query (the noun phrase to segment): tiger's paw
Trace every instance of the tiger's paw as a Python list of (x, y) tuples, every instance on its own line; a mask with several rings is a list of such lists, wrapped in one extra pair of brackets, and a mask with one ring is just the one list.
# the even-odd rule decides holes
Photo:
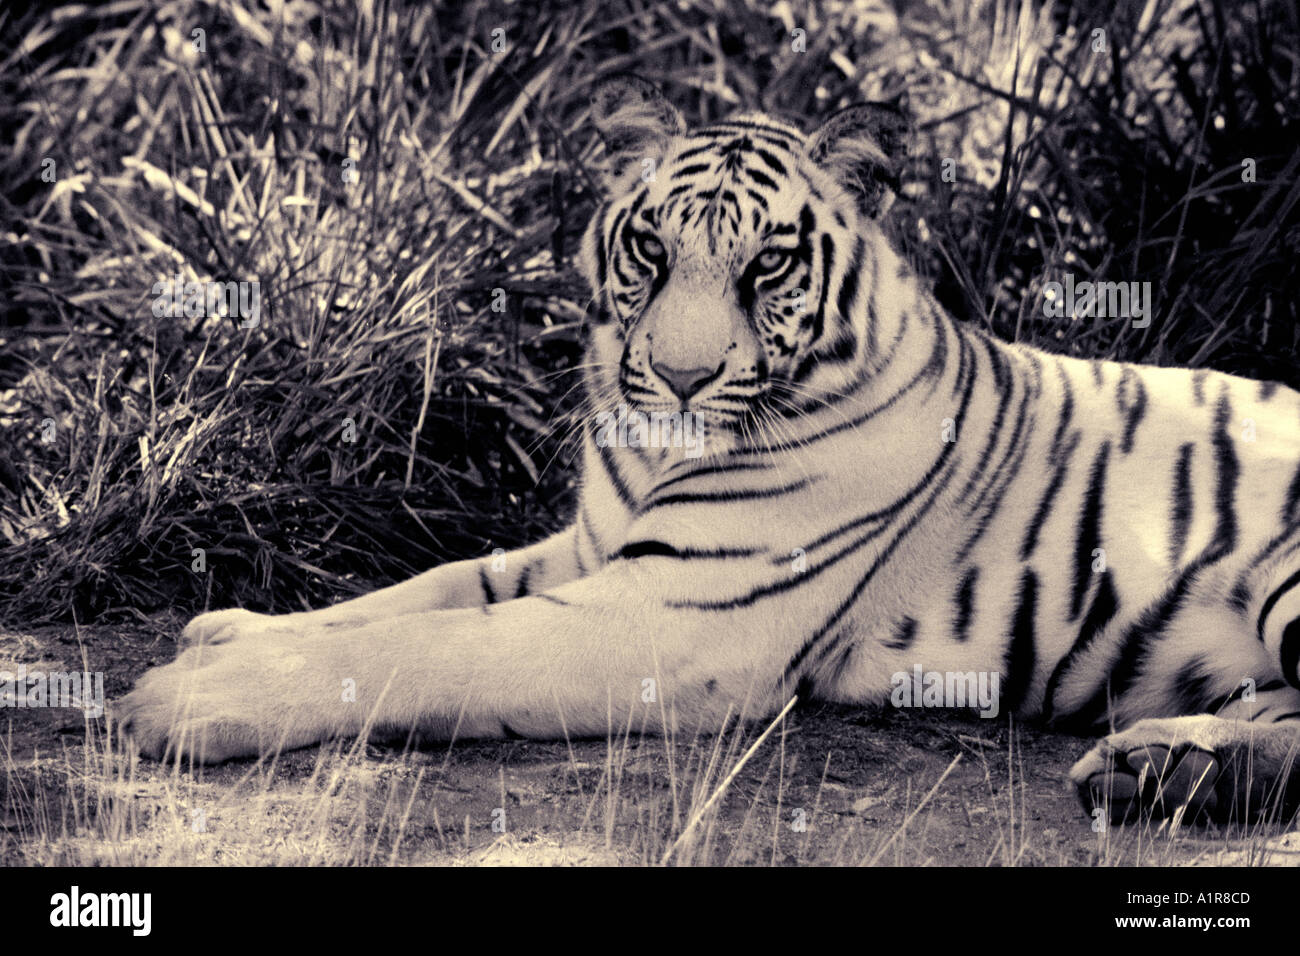
[(283, 630), (276, 616), (261, 614), (240, 608), (230, 608), (221, 610), (206, 612), (191, 619), (182, 632), (178, 642), (181, 649), (204, 644), (216, 645), (247, 636), (256, 636), (267, 632)]
[(257, 640), (240, 640), (236, 633), (181, 650), (174, 662), (146, 671), (129, 694), (114, 706), (119, 732), (132, 749), (153, 758), (215, 763), (234, 758), (269, 754), (320, 741), (340, 727), (338, 679), (329, 653), (323, 653), (319, 641), (275, 634), (259, 634)]
[(1104, 737), (1068, 772), (1086, 812), (1092, 815), (1100, 808), (1114, 824), (1180, 815), (1185, 822), (1252, 818), (1276, 800), (1276, 782), (1284, 778), (1288, 769), (1280, 765), (1274, 746), (1255, 747), (1258, 728), (1248, 722), (1232, 721), (1209, 715), (1141, 720), (1126, 730)]

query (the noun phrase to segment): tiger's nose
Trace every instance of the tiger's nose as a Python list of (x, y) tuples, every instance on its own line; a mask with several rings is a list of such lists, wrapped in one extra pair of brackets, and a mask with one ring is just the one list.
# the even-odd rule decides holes
[(651, 366), (655, 373), (666, 382), (673, 393), (684, 401), (698, 392), (721, 375), (725, 364), (721, 363), (716, 369), (701, 367), (681, 369), (657, 362), (652, 361)]

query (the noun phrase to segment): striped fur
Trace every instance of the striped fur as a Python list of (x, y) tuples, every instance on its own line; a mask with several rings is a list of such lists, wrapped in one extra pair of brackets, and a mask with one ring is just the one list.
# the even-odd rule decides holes
[[(705, 454), (602, 443), (594, 416), (584, 435), (582, 494), (573, 526), (545, 542), (506, 557), (445, 566), (389, 590), (310, 614), (268, 619), (228, 611), (199, 618), (186, 630), (189, 642), (303, 631), (323, 635), (385, 623), (399, 645), (417, 625), (432, 634), (427, 647), (378, 653), (384, 665), (419, 673), (426, 690), (380, 713), (380, 722), (484, 735), (602, 733), (629, 715), (646, 727), (718, 726), (727, 714), (771, 715), (793, 694), (864, 704), (887, 701), (897, 672), (997, 672), (1004, 711), (1076, 728), (1149, 727), (1144, 744), (1234, 740), (1218, 726), (1134, 722), (1210, 712), (1291, 735), (1300, 720), (1300, 394), (1213, 372), (1077, 360), (1003, 342), (948, 317), (887, 242), (877, 222), (897, 159), (887, 110), (839, 116), (811, 138), (764, 114), (746, 114), (689, 132), (654, 90), (633, 83), (597, 97), (596, 121), (610, 129), (613, 180), (584, 241), (584, 268), (592, 287), (587, 390), (592, 409), (698, 416)], [(161, 697), (142, 681), (128, 710), (153, 752), (178, 745), (176, 732), (145, 716)], [(1075, 782), (1087, 793), (1125, 754), (1104, 743), (1076, 768)], [(207, 738), (210, 757), (258, 750), (238, 733)], [(356, 728), (318, 713), (291, 743)], [(648, 677), (663, 696), (638, 699)]]

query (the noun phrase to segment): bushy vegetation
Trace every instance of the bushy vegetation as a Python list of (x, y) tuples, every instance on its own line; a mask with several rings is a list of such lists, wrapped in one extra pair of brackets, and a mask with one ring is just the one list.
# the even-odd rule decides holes
[[(235, 603), (284, 611), (407, 575), (437, 562), (516, 545), (562, 523), (572, 492), (572, 413), (586, 299), (572, 264), (596, 188), (597, 141), (585, 122), (589, 84), (604, 73), (635, 71), (659, 83), (693, 119), (758, 105), (813, 123), (837, 107), (862, 98), (902, 99), (917, 123), (912, 160), (891, 228), (956, 316), (1062, 352), (1220, 368), (1296, 386), (1300, 174), (1300, 27), (1291, 3), (1195, 0), (1041, 5), (1011, 0), (774, 3), (738, 0), (421, 4), (126, 0), (110, 5), (0, 12), (0, 123), (13, 140), (0, 159), (0, 450), (0, 619), (26, 620)], [(1042, 286), (1063, 276), (1154, 284), (1152, 323), (1044, 316)], [(260, 283), (259, 323), (243, 328), (237, 315), (155, 315), (157, 288), (173, 280)]]

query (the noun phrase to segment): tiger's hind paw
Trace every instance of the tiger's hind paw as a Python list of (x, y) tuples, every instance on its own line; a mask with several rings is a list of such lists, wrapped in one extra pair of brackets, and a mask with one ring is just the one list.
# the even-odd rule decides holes
[(1256, 747), (1258, 734), (1274, 732), (1273, 728), (1206, 715), (1141, 720), (1126, 730), (1105, 737), (1071, 768), (1069, 775), (1086, 812), (1092, 815), (1100, 808), (1112, 823), (1136, 822), (1142, 819), (1181, 816), (1184, 821), (1250, 819), (1277, 803), (1280, 786), (1293, 770), (1280, 759), (1277, 744)]

